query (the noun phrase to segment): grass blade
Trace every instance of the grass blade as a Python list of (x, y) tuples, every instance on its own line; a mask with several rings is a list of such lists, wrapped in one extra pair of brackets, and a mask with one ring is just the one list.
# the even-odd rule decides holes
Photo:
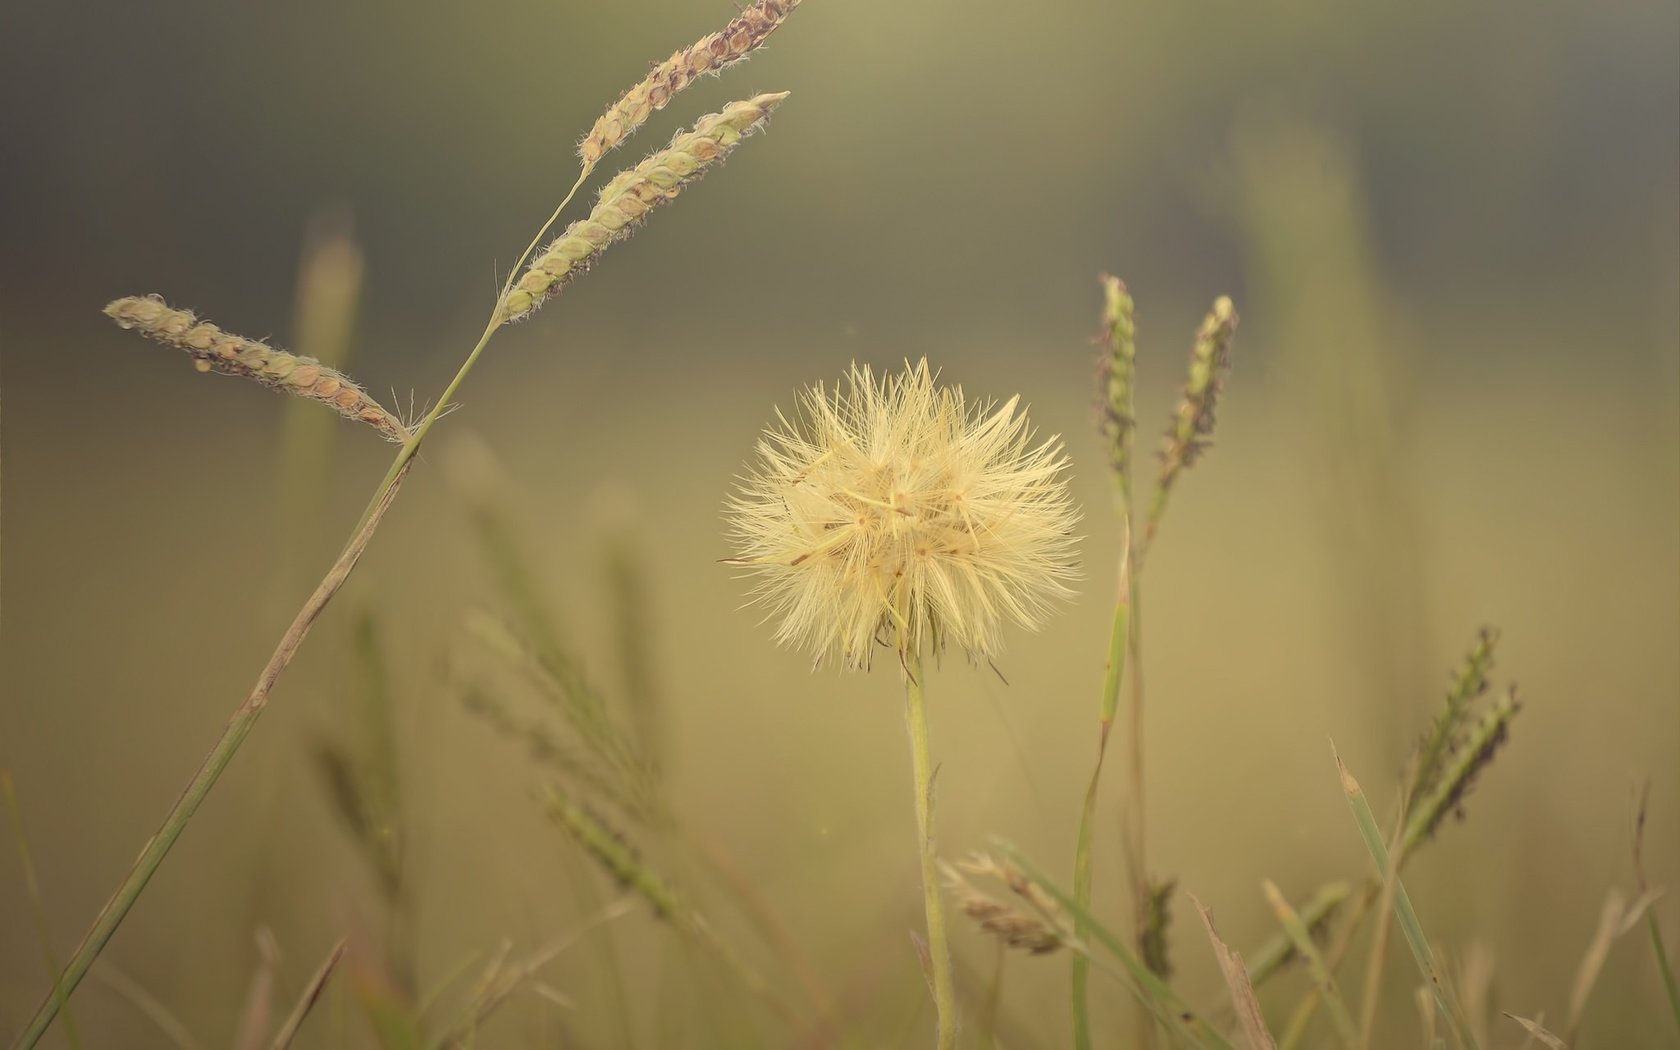
[(1306, 961), (1317, 988), (1329, 1011), (1332, 1022), (1343, 1042), (1351, 1047), (1358, 1045), (1358, 1033), (1351, 1015), (1341, 997), (1326, 961), (1313, 939), (1309, 927), (1282, 894), (1276, 885), (1269, 880), (1264, 880), (1262, 889), (1295, 952)]
[(1233, 951), (1219, 936), (1212, 920), (1210, 911), (1192, 894), (1191, 901), (1201, 917), (1223, 978), (1231, 995), (1233, 1005), (1247, 1040), (1253, 1050), (1276, 1050), (1276, 1044), (1268, 1029), (1251, 982), (1239, 954)]
[(1450, 991), (1442, 980), (1426, 937), (1402, 883), (1392, 870), (1389, 854), (1373, 813), (1361, 787), (1337, 755), (1335, 759), (1343, 789), (1366, 847), (1377, 869), (1392, 886), (1395, 917), (1406, 939), (1423, 978), (1441, 1006), (1461, 1044), (1476, 1050), (1478, 1046)]
[[(1647, 910), (1645, 918), (1650, 940), (1677, 1029), (1680, 1029), (1680, 990), (1665, 945), (1655, 909)], [(1634, 811), (1632, 836), (1633, 864), (1638, 889), (1643, 894), (1649, 890), (1644, 868), (1644, 832), (1648, 807), (1650, 782), (1647, 778), (1640, 786)]]

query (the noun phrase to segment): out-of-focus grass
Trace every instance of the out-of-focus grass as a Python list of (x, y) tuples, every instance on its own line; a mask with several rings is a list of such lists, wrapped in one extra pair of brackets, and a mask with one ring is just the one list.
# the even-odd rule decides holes
[[(463, 415), (501, 452), (533, 550), (532, 587), (562, 605), (583, 659), (605, 677), (624, 653), (595, 583), (602, 569), (586, 509), (603, 491), (634, 491), (661, 697), (661, 779), (687, 821), (729, 849), (867, 1034), (896, 1031), (919, 988), (903, 932), (917, 917), (894, 711), (767, 645), (724, 568), (719, 505), (770, 406), (855, 356), (879, 365), (924, 352), (972, 391), (1022, 392), (1043, 428), (1068, 435), (1084, 505), (1108, 506), (1102, 447), (1089, 426), (1088, 274), (1103, 266), (1159, 283), (1139, 324), (1155, 348), (1190, 330), (1205, 287), (1240, 278), (1246, 324), (1218, 450), (1182, 494), (1151, 565), (1151, 857), (1209, 902), (1232, 946), (1257, 944), (1273, 927), (1258, 881), (1270, 877), (1292, 899), (1364, 862), (1323, 766), (1324, 737), (1338, 738), (1374, 793), (1425, 727), (1466, 631), (1488, 621), (1504, 628), (1503, 670), (1524, 682), (1528, 711), (1461, 827), (1450, 825), (1405, 876), (1438, 944), (1490, 944), (1502, 1004), (1563, 1003), (1607, 888), (1628, 882), (1622, 813), (1633, 773), (1652, 774), (1652, 826), (1675, 826), (1680, 682), (1680, 430), (1671, 152), (1588, 148), (1621, 125), (1543, 103), (1573, 97), (1581, 71), (1548, 61), (1549, 45), (1578, 58), (1608, 101), (1593, 112), (1665, 125), (1633, 102), (1666, 95), (1673, 69), (1640, 49), (1674, 37), (1630, 10), (1581, 25), (1508, 24), (1492, 7), (1452, 30), (1420, 7), (1361, 23), (1149, 14), (1078, 33), (1077, 62), (1056, 33), (1019, 36), (1020, 73), (956, 90), (951, 72), (997, 39), (992, 19), (922, 10), (882, 41), (863, 3), (764, 56), (822, 86), (786, 154), (736, 188), (704, 186), (719, 203), (766, 197), (764, 256), (667, 234), (620, 275), (603, 265), (574, 321), (514, 333), (477, 380)], [(278, 408), (219, 390), (65, 317), (103, 300), (68, 275), (154, 273), (205, 305), (236, 288), (247, 316), (282, 316), (294, 236), (253, 251), (273, 217), (198, 175), (135, 123), (130, 164), (93, 164), (111, 145), (77, 137), (19, 153), (40, 202), (9, 239), (35, 263), (6, 288), (6, 621), (0, 640), (0, 746), (21, 785), (51, 928), (67, 946), (199, 757), (282, 623), (264, 601), (281, 548), (273, 474)], [(403, 731), (422, 972), (435, 977), (509, 933), (530, 949), (583, 917), (564, 877), (566, 843), (529, 797), (535, 770), (451, 700), (438, 661), (462, 609), (490, 595), (458, 507), (437, 484), (415, 485), (348, 596), (378, 599)], [(233, 1031), (260, 922), (302, 961), (377, 907), (355, 848), (340, 835), (307, 761), (310, 745), (355, 702), (346, 601), (294, 670), (270, 721), (112, 947), (111, 959), (200, 1033)], [(1047, 865), (1068, 854), (1107, 631), (1115, 536), (1091, 529), (1087, 596), (1042, 635), (1013, 641), (1003, 685), (988, 673), (948, 667), (935, 706), (943, 842), (953, 854), (1002, 832)], [(355, 159), (371, 259), (368, 380), (427, 388), (458, 291), (490, 286), (489, 246), (558, 187), (532, 174), (509, 213), (444, 208), (488, 177), (424, 136), (452, 111), (435, 105)], [(1649, 956), (1626, 946), (1609, 958), (1583, 1031), (1597, 1045), (1654, 1046), (1671, 1037)], [(1249, 127), (1226, 102), (1297, 61), (1356, 117), (1333, 135), (1300, 118)], [(21, 870), (0, 864), (0, 1029), (14, 1029), (45, 987), (28, 937)], [(1000, 1008), (1005, 1022), (1054, 1046), (1065, 1037), (1065, 961), (1009, 959)], [(640, 916), (614, 927), (643, 991), (704, 1011), (710, 988), (669, 958), (664, 929)], [(355, 516), (382, 451), (340, 441), (314, 528), (336, 535)], [(161, 1045), (121, 999), (92, 984), (76, 1002), (87, 1045)], [(261, 184), (249, 130), (191, 84), (169, 80), (195, 134), (216, 139)], [(614, 1021), (510, 1002), (493, 1022), (510, 1042), (556, 1024), (604, 1042)], [(1028, 146), (970, 179), (935, 177), (953, 157), (995, 149), (999, 124), (1027, 127)], [(529, 173), (565, 149), (521, 127), (507, 169)], [(594, 954), (574, 952), (544, 971), (559, 990), (594, 987)], [(1204, 953), (1184, 952), (1183, 988), (1207, 1002), (1219, 979)], [(96, 127), (98, 94), (63, 93), (57, 127)], [(1680, 870), (1675, 838), (1651, 835), (1645, 867), (1658, 885)], [(273, 130), (317, 167), (319, 127), (286, 119)], [(274, 193), (301, 215), (321, 191), (291, 168)], [(1145, 380), (1141, 425), (1164, 421), (1172, 393)], [(1123, 927), (1118, 882), (1098, 880), (1096, 915)], [(958, 930), (958, 961), (987, 973), (991, 946)], [(1410, 976), (1391, 964), (1385, 1017), (1403, 1016)], [(1179, 182), (1214, 197), (1213, 218), (1193, 226)], [(921, 86), (917, 121), (883, 122), (911, 81)], [(398, 68), (369, 104), (409, 112)], [(1061, 173), (1068, 211), (1037, 197), (1044, 170)], [(1276, 1011), (1308, 984), (1304, 972), (1261, 994)], [(612, 45), (628, 75), (647, 57), (640, 38)], [(1504, 104), (1467, 89), (1465, 70), (1492, 75)], [(1122, 871), (1113, 834), (1099, 837), (1097, 871)], [(1122, 27), (1137, 59), (1103, 73)], [(882, 56), (873, 77), (847, 70), (857, 48)], [(339, 62), (306, 90), (329, 93), (355, 62)], [(421, 172), (414, 191), (374, 194), (403, 170)], [(464, 254), (430, 269), (434, 236)], [(1666, 898), (1652, 912), (1672, 932), (1680, 913)], [(816, 201), (784, 189), (828, 177)], [(537, 64), (497, 59), (502, 78)], [(762, 317), (741, 320), (743, 285)]]

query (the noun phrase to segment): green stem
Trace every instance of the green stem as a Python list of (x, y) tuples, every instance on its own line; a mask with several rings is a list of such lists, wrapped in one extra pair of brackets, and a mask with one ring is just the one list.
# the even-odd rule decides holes
[[(1082, 909), (1089, 909), (1092, 891), (1095, 811), (1099, 782), (1109, 736), (1117, 710), (1119, 693), (1126, 667), (1130, 632), (1129, 558), (1123, 554), (1120, 597), (1116, 605), (1104, 678), (1100, 712), (1100, 726), (1097, 758), (1083, 804), (1074, 864), (1073, 897)], [(1074, 1046), (1079, 1050), (1089, 1050), (1091, 1043), (1087, 994), (1089, 958), (1074, 952), (1072, 959), (1072, 998)], [(1082, 921), (1076, 921), (1076, 933), (1082, 940), (1091, 933)]]
[(1655, 909), (1648, 909), (1646, 919), (1651, 941), (1666, 992), (1677, 1026), (1680, 1026), (1680, 990), (1677, 986), (1674, 972), (1669, 961), (1658, 921), (1655, 914)]
[(100, 911), (57, 982), (14, 1045), (15, 1050), (28, 1050), (36, 1045), (118, 928), (262, 714), (277, 679), (290, 663), (317, 618), (350, 575), (397, 494), (427, 433), (443, 413), (502, 322), (500, 306), (527, 258), (590, 174), (587, 165), (569, 192), (512, 267), (490, 319), (478, 341), (431, 410), (412, 431), (383, 478), (345, 548), (291, 622), (248, 695), (229, 720), (223, 732), (154, 835), (146, 843), (122, 883)]
[(918, 652), (906, 649), (904, 656), (907, 684), (906, 721), (910, 737), (921, 875), (927, 926), (930, 967), (938, 1021), (938, 1050), (953, 1050), (956, 1044), (956, 1007), (950, 960), (937, 873), (933, 823), (933, 770), (930, 756), (928, 723), (923, 689), (921, 660)]

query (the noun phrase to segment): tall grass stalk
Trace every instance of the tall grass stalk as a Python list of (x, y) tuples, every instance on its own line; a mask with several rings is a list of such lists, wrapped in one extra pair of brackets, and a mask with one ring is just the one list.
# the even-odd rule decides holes
[[(1116, 506), (1122, 541), (1115, 607), (1100, 699), (1097, 755), (1081, 810), (1073, 872), (1073, 899), (1086, 910), (1091, 903), (1096, 806), (1102, 769), (1125, 675), (1128, 655), (1134, 644), (1131, 612), (1134, 598), (1132, 564), (1132, 436), (1134, 428), (1135, 323), (1133, 302), (1122, 280), (1105, 274), (1099, 279), (1103, 289), (1104, 395), (1102, 428), (1110, 446), (1111, 472), (1116, 482)], [(1073, 1042), (1077, 1050), (1090, 1050), (1091, 1039), (1087, 991), (1089, 963), (1085, 956), (1075, 952), (1071, 961)], [(1131, 797), (1141, 797), (1141, 767), (1137, 760), (1132, 765)], [(1139, 738), (1139, 712), (1134, 709), (1132, 730), (1134, 745)], [(1076, 922), (1076, 934), (1083, 937), (1088, 933)], [(1139, 844), (1133, 839), (1131, 849), (1139, 852)], [(1142, 754), (1134, 747), (1134, 761)]]
[(0, 770), (0, 793), (3, 793), (13, 836), (17, 849), (43, 960), (53, 983), (52, 994), (65, 1016), (66, 1038), (73, 1050), (80, 1050), (81, 1044), (78, 1028), (68, 1005), (68, 990), (64, 987), (39, 884), (37, 872), (17, 800), (15, 785), (9, 770)]
[[(411, 428), (339, 556), (291, 622), (245, 700), (236, 709), (220, 737), (76, 949), (54, 989), (40, 1006), (14, 1046), (22, 1050), (35, 1046), (59, 1012), (63, 999), (72, 993), (115, 932), (265, 710), (275, 683), (290, 663), (318, 617), (347, 580), (396, 497), (428, 433), (447, 410), (498, 329), (519, 311), (508, 308), (523, 267), (589, 176), (594, 164), (586, 159), (574, 184), (512, 265), (484, 330), (426, 416)], [(703, 119), (692, 132), (674, 141), (683, 147), (658, 152), (607, 187), (622, 196), (647, 190), (659, 203), (674, 198), (681, 185), (724, 156), (783, 96), (763, 96)], [(595, 230), (592, 221), (579, 237), (603, 242), (590, 245), (596, 253), (625, 235), (635, 216), (623, 216), (614, 230)], [(673, 175), (666, 157), (680, 163), (682, 173)], [(533, 296), (519, 292), (528, 308)], [(747, 127), (736, 127), (753, 116)]]

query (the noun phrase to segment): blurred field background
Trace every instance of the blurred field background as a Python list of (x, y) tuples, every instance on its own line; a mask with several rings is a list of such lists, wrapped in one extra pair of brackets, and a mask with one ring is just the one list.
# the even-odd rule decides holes
[[(1099, 270), (1124, 276), (1139, 304), (1142, 440), (1164, 427), (1194, 326), (1215, 294), (1232, 294), (1243, 317), (1215, 450), (1180, 486), (1146, 581), (1151, 865), (1207, 901), (1239, 949), (1271, 933), (1261, 878), (1297, 896), (1366, 864), (1330, 762), (1329, 738), (1382, 803), (1478, 626), (1503, 629), (1496, 680), (1518, 680), (1527, 709), (1467, 810), (1407, 871), (1425, 926), (1453, 952), (1488, 946), (1502, 1009), (1558, 1017), (1607, 890), (1630, 887), (1628, 799), (1639, 776), (1653, 779), (1647, 864), (1656, 883), (1680, 882), (1680, 18), (1673, 3), (1027, 5), (811, 0), (746, 67), (697, 86), (612, 159), (628, 164), (698, 115), (756, 91), (792, 90), (771, 128), (535, 318), (498, 336), (350, 585), (317, 627), (257, 731), (99, 963), (145, 987), (208, 1046), (229, 1043), (267, 926), (285, 953), (277, 980), (287, 1000), (340, 933), (377, 940), (379, 897), (325, 790), (314, 752), (356, 733), (355, 623), (371, 617), (391, 669), (422, 986), (506, 937), (526, 951), (580, 921), (576, 850), (533, 801), (541, 770), (464, 709), (442, 673), (466, 610), (500, 604), (444, 466), (469, 433), (493, 449), (532, 574), (599, 680), (616, 687), (608, 555), (642, 572), (670, 789), (689, 826), (733, 855), (872, 1047), (930, 1031), (906, 933), (920, 924), (898, 678), (810, 673), (804, 655), (775, 650), (725, 566), (720, 504), (774, 406), (857, 360), (883, 367), (923, 354), (972, 394), (1023, 395), (1039, 428), (1066, 435), (1086, 516), (1082, 597), (1040, 635), (1014, 637), (998, 677), (951, 660), (929, 680), (944, 852), (954, 857), (1003, 834), (1064, 880), (1090, 763), (1118, 545), (1092, 403)], [(490, 3), (471, 5), (12, 5), (0, 28), (0, 381), (4, 498), (0, 761), (14, 776), (60, 958), (67, 954), (198, 762), (360, 511), (390, 454), (368, 432), (335, 422), (327, 477), (282, 479), (285, 402), (113, 328), (98, 311), (111, 297), (156, 292), (237, 332), (295, 347), (298, 261), (311, 222), (352, 226), (366, 269), (348, 370), (377, 395), (434, 396), (477, 335), (502, 272), (576, 174), (572, 146), (602, 107), (655, 61), (727, 19), (728, 2)], [(785, 1039), (640, 910), (611, 924), (640, 1046), (739, 1046), (744, 1015), (768, 1046)], [(596, 943), (586, 941), (543, 971), (574, 1011), (522, 996), (500, 1012), (479, 1045), (619, 1045)], [(1675, 1045), (1642, 930), (1611, 955), (1581, 1045)], [(11, 836), (0, 850), (0, 1034), (16, 1032), (48, 985)], [(1011, 957), (1002, 1000), (1020, 1045), (1065, 1045), (1067, 962)], [(73, 1002), (87, 1046), (175, 1046), (105, 981), (90, 979)], [(1099, 912), (1124, 916), (1118, 765), (1109, 767), (1097, 864)], [(1173, 942), (1182, 988), (1210, 1004), (1223, 996), (1192, 912), (1182, 905)], [(1417, 1046), (1411, 968), (1394, 941), (1384, 1046)], [(365, 1028), (341, 990), (299, 1045), (368, 1045)], [(1125, 995), (1093, 975), (1100, 1030), (1122, 1037)], [(994, 948), (957, 920), (958, 960), (988, 974)], [(1305, 985), (1296, 974), (1267, 992), (1281, 1014)], [(1680, 939), (1680, 901), (1657, 904), (1671, 944)]]

